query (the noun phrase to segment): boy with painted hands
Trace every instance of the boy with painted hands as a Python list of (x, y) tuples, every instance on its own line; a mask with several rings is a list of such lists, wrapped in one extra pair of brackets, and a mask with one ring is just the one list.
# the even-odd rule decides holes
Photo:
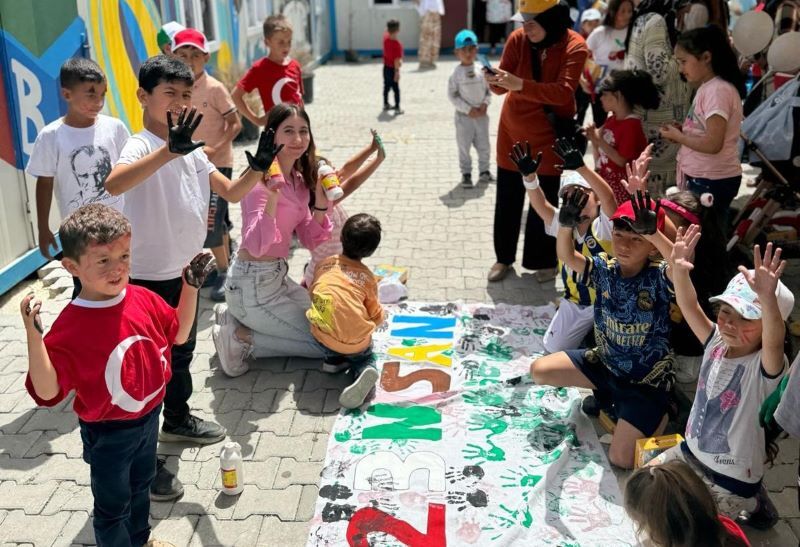
[[(204, 116), (191, 107), (194, 78), (188, 66), (177, 58), (159, 55), (144, 62), (140, 70), (137, 96), (143, 108), (144, 129), (126, 142), (118, 162), (106, 181), (106, 188), (113, 195), (125, 194), (125, 213), (132, 225), (131, 282), (149, 288), (171, 305), (176, 305), (181, 295), (183, 264), (202, 249), (207, 230), (208, 203), (211, 189), (228, 201), (237, 202), (262, 179), (275, 156), (274, 133), (263, 133), (255, 156), (247, 154), (250, 167), (241, 178), (233, 182), (217, 171), (202, 149), (204, 142), (193, 140), (193, 135)], [(218, 424), (198, 418), (190, 413), (188, 400), (192, 392), (192, 379), (189, 369), (195, 345), (196, 321), (185, 343), (172, 347), (172, 378), (167, 386), (164, 402), (164, 419), (159, 440), (212, 444), (224, 439), (227, 431)], [(153, 498), (162, 501), (179, 497), (183, 488), (160, 460), (157, 478), (153, 486)]]
[(73, 408), (79, 419), (84, 458), (90, 467), (91, 488), (94, 499), (93, 526), (98, 545), (142, 546), (149, 538), (149, 491), (156, 474), (156, 454), (159, 414), (172, 371), (170, 349), (173, 344), (182, 344), (189, 336), (195, 316), (197, 292), (210, 268), (211, 255), (199, 253), (182, 269), (180, 298), (176, 309), (166, 304), (163, 299), (145, 288), (128, 285), (131, 253), (131, 225), (120, 212), (102, 204), (91, 204), (79, 208), (65, 219), (60, 229), (65, 269), (81, 280), (81, 292), (60, 314), (46, 336), (42, 335), (40, 318), (41, 302), (28, 295), (22, 301), (20, 307), (27, 335), (29, 366), (26, 388), (38, 405), (52, 407), (75, 390)]
[(560, 260), (589, 286), (595, 289), (594, 328), (597, 347), (587, 350), (568, 350), (541, 357), (531, 364), (531, 374), (537, 383), (559, 386), (574, 386), (597, 390), (609, 398), (614, 405), (619, 418), (608, 455), (611, 462), (621, 468), (633, 468), (636, 439), (661, 434), (667, 422), (668, 395), (674, 379), (669, 341), (669, 305), (673, 293), (671, 271), (666, 261), (654, 255), (671, 256), (672, 244), (664, 234), (665, 213), (649, 195), (638, 192), (629, 201), (622, 204), (611, 218), (613, 224), (612, 239), (613, 259), (606, 252), (588, 258), (574, 249), (574, 227), (580, 224), (582, 213), (579, 208), (584, 198), (572, 198), (558, 217), (561, 224), (557, 238), (557, 251)]
[[(560, 210), (549, 203), (539, 185), (536, 175), (541, 153), (534, 160), (531, 156), (530, 144), (516, 142), (509, 156), (521, 172), (531, 205), (543, 221), (547, 235), (555, 237), (559, 229), (559, 216), (577, 214), (579, 222), (574, 228), (575, 249), (584, 256), (591, 257), (611, 250), (611, 217), (617, 209), (612, 189), (602, 178), (584, 164), (582, 155), (567, 138), (556, 142), (555, 150), (562, 157), (565, 169), (559, 194), (564, 200), (564, 205)], [(594, 289), (588, 286), (576, 276), (561, 262), (559, 268), (564, 286), (564, 294), (560, 300), (558, 309), (544, 336), (543, 343), (545, 350), (549, 353), (578, 348), (594, 324)]]

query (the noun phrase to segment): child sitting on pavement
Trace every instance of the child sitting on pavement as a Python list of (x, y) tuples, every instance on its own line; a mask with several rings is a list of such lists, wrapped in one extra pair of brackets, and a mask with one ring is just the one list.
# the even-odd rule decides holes
[(381, 237), (381, 224), (375, 217), (364, 213), (351, 216), (343, 227), (341, 237), (343, 251), (341, 255), (329, 257), (320, 263), (311, 288), (311, 306), (306, 315), (311, 325), (312, 336), (323, 346), (325, 357), (323, 372), (333, 373), (349, 369), (353, 378), (351, 385), (344, 389), (338, 400), (344, 408), (355, 408), (362, 405), (379, 378), (378, 372), (375, 366), (372, 348), (372, 332), (384, 321), (384, 312), (378, 300), (377, 282), (370, 269), (362, 263), (363, 259), (372, 255), (378, 247)]
[(93, 527), (98, 545), (143, 545), (149, 538), (150, 487), (156, 475), (156, 453), (160, 409), (171, 374), (171, 346), (186, 342), (194, 322), (197, 292), (208, 272), (211, 255), (199, 254), (182, 270), (180, 298), (176, 310), (149, 289), (129, 285), (131, 246), (131, 225), (120, 212), (101, 204), (91, 204), (79, 208), (65, 219), (60, 229), (64, 267), (81, 281), (81, 292), (60, 314), (44, 339), (39, 315), (42, 303), (29, 295), (22, 300), (21, 309), (27, 335), (29, 366), (26, 388), (37, 404), (50, 407), (60, 402), (74, 389), (73, 409), (79, 417), (84, 459), (89, 465), (94, 506)]
[(778, 519), (762, 482), (767, 452), (764, 430), (756, 425), (760, 405), (779, 384), (789, 362), (784, 352), (785, 321), (794, 307), (794, 295), (779, 279), (785, 267), (780, 248), (773, 251), (772, 243), (768, 243), (763, 258), (758, 245), (754, 246), (754, 271), (741, 267), (722, 294), (710, 299), (720, 304), (716, 323), (708, 319), (699, 304), (689, 273), (693, 266), (693, 253), (700, 236), (699, 226), (693, 225), (679, 232), (670, 259), (677, 300), (687, 322), (698, 340), (704, 341), (705, 349), (697, 389), (685, 433), (685, 441), (658, 456), (653, 463), (662, 463), (676, 459), (684, 460), (707, 483), (722, 513), (734, 519), (745, 511), (748, 525), (763, 529), (773, 526)]
[(609, 451), (610, 462), (621, 468), (633, 468), (636, 439), (661, 434), (667, 422), (668, 395), (674, 380), (669, 342), (669, 307), (672, 291), (671, 272), (665, 260), (653, 258), (657, 252), (664, 256), (670, 256), (672, 244), (664, 234), (665, 216), (657, 201), (640, 192), (619, 207), (611, 218), (613, 223), (612, 242), (614, 258), (604, 253), (589, 258), (575, 250), (574, 230), (579, 224), (588, 196), (577, 188), (562, 204), (559, 213), (560, 227), (557, 238), (557, 251), (560, 260), (596, 291), (594, 330), (597, 348), (559, 352), (539, 358), (531, 364), (531, 375), (537, 383), (558, 386), (574, 386), (597, 390), (612, 401), (619, 417)]

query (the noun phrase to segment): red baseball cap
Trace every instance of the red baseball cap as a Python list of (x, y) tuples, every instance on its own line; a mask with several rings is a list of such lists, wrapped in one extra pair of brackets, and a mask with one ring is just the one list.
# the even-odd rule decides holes
[(174, 35), (172, 49), (174, 51), (183, 46), (192, 46), (207, 54), (209, 52), (206, 38), (202, 32), (192, 28), (187, 28), (178, 32)]
[[(622, 204), (620, 205), (610, 219), (612, 221), (617, 220), (621, 220), (629, 224), (634, 220), (635, 216), (631, 200), (627, 200)], [(657, 214), (657, 228), (660, 232), (664, 230), (665, 222), (665, 212), (663, 208), (659, 207)], [(655, 210), (656, 204), (655, 200), (649, 198), (648, 207), (651, 210)]]

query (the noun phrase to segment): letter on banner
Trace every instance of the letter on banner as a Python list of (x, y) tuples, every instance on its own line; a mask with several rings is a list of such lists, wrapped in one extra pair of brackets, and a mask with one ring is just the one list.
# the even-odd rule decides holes
[(387, 350), (388, 354), (395, 357), (399, 357), (412, 362), (429, 362), (443, 366), (450, 367), (452, 363), (451, 356), (442, 353), (452, 349), (452, 344), (445, 344), (443, 345), (400, 346), (396, 347), (392, 347)]
[(427, 369), (422, 369), (416, 370), (404, 376), (400, 376), (400, 362), (385, 362), (382, 368), (381, 377), (381, 386), (385, 391), (390, 392), (402, 391), (419, 382), (427, 381), (431, 384), (432, 393), (444, 392), (450, 389), (451, 381), (451, 376), (441, 370)]
[(441, 440), (442, 434), (441, 428), (428, 428), (422, 429), (417, 427), (441, 423), (441, 413), (434, 408), (420, 405), (406, 406), (401, 406), (383, 403), (379, 403), (369, 407), (366, 413), (381, 418), (389, 418), (398, 419), (398, 421), (363, 428), (362, 439), (402, 439)]
[(446, 511), (446, 506), (442, 504), (428, 503), (428, 510), (427, 531), (423, 534), (404, 521), (372, 507), (366, 507), (357, 511), (350, 520), (346, 532), (349, 545), (353, 547), (370, 547), (367, 537), (370, 532), (383, 532), (392, 536), (409, 547), (446, 547), (445, 523)]
[[(393, 329), (389, 334), (394, 337), (406, 337), (436, 339), (452, 339), (454, 334), (453, 330), (456, 324), (456, 317), (448, 317), (413, 316), (400, 315), (393, 317), (392, 324)], [(401, 327), (399, 323), (405, 323), (413, 326)]]
[(445, 491), (445, 463), (441, 456), (433, 452), (425, 451), (411, 454), (404, 460), (394, 453), (389, 451), (379, 451), (361, 459), (356, 465), (354, 473), (354, 490), (372, 490), (370, 483), (373, 473), (377, 470), (386, 470), (392, 475), (394, 490), (408, 490), (410, 486), (410, 476), (417, 470), (428, 470), (428, 490)]

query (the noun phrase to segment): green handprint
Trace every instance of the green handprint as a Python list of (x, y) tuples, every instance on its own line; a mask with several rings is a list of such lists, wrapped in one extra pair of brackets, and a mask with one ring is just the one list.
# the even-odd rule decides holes
[(475, 426), (468, 429), (471, 431), (487, 430), (491, 432), (486, 438), (500, 434), (506, 431), (508, 424), (503, 420), (487, 414), (480, 413), (476, 414), (473, 414), (467, 424)]
[(488, 451), (476, 444), (468, 443), (462, 451), (466, 459), (480, 459), (479, 465), (484, 463), (487, 461), (505, 461), (505, 452), (487, 439), (487, 443), (492, 447)]
[(462, 397), (463, 401), (468, 404), (486, 406), (501, 406), (506, 403), (506, 399), (500, 394), (485, 390), (476, 390), (469, 392), (463, 392)]
[(506, 474), (499, 477), (507, 481), (505, 484), (500, 485), (507, 488), (526, 487), (534, 487), (542, 478), (542, 476), (531, 474), (526, 466), (521, 466), (515, 470), (508, 470)]
[(510, 346), (502, 343), (499, 338), (494, 337), (490, 342), (486, 344), (484, 348), (480, 350), (480, 353), (487, 355), (491, 359), (499, 361), (511, 361), (513, 354), (513, 348)]

